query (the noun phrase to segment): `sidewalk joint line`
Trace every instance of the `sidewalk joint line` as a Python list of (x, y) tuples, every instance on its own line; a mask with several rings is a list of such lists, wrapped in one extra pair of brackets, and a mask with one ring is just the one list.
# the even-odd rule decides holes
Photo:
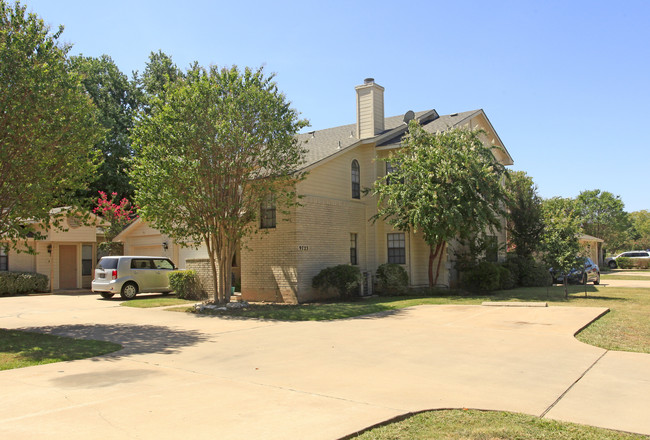
[(610, 350), (606, 350), (603, 354), (596, 359), (566, 390), (538, 417), (544, 418), (547, 413), (554, 408), (575, 385), (604, 357)]

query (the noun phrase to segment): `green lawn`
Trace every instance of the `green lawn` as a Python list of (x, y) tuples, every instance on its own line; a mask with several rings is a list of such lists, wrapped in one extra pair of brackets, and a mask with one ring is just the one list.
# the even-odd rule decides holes
[(149, 297), (135, 298), (135, 299), (123, 302), (119, 305), (124, 306), (138, 308), (150, 308), (170, 306), (188, 304), (193, 304), (198, 301), (191, 301), (178, 298), (174, 297), (162, 296), (156, 296), (154, 297)]
[[(569, 300), (564, 299), (564, 289), (560, 286), (545, 288), (523, 288), (497, 292), (491, 295), (449, 294), (424, 297), (378, 297), (350, 302), (333, 302), (313, 304), (288, 305), (252, 304), (248, 308), (223, 311), (206, 311), (202, 313), (222, 316), (289, 321), (302, 320), (323, 320), (342, 319), (399, 309), (411, 306), (427, 304), (480, 304), (484, 301), (539, 301), (548, 302), (550, 306), (583, 306), (606, 307), (612, 310), (580, 333), (577, 338), (583, 342), (608, 349), (650, 353), (650, 302), (650, 289), (617, 288), (587, 285), (585, 294), (585, 286), (569, 286)], [(193, 312), (193, 308), (182, 307), (180, 310)]]
[(57, 362), (83, 359), (113, 352), (123, 348), (118, 344), (102, 341), (77, 339), (15, 330), (0, 329), (0, 370), (5, 370)]
[(650, 281), (650, 276), (638, 275), (626, 275), (606, 274), (601, 274), (601, 279), (604, 280), (641, 280)]
[(543, 419), (534, 416), (512, 413), (469, 410), (445, 410), (420, 413), (400, 421), (372, 429), (352, 438), (364, 440), (427, 440), (431, 439), (450, 440), (462, 439), (467, 440), (500, 440), (504, 439), (531, 440), (543, 439), (548, 440), (603, 440), (626, 439), (646, 439), (646, 436), (628, 434), (589, 426)]

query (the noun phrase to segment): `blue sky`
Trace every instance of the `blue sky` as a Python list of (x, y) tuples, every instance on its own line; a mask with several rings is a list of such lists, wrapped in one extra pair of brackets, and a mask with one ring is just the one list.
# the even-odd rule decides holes
[(523, 170), (533, 177), (543, 197), (576, 197), (582, 190), (599, 189), (620, 195), (628, 212), (650, 208), (650, 140), (646, 131), (650, 124), (650, 1), (644, 0), (482, 1), (315, 1), (164, 1), (26, 0), (22, 2), (54, 27), (64, 24), (63, 40), (74, 45), (71, 53), (91, 56), (110, 55), (124, 73), (143, 69), (149, 53), (161, 49), (184, 69), (194, 60), (203, 65), (265, 67), (267, 71), (277, 73), (276, 82), (297, 110), (311, 122), (311, 131), (355, 122), (355, 87), (371, 76), (385, 88), (385, 114), (389, 116), (434, 108), (441, 114), (483, 108), (514, 159), (513, 169)]

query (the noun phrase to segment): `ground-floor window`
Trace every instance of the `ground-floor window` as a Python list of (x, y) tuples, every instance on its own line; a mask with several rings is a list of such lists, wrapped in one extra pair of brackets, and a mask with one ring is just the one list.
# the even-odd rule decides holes
[(493, 262), (498, 262), (498, 252), (499, 248), (497, 236), (490, 235), (486, 237), (485, 246), (485, 253), (486, 261)]
[(0, 247), (0, 271), (8, 271), (8, 256), (4, 248)]
[(406, 264), (405, 233), (387, 233), (388, 259), (388, 263)]
[(353, 265), (358, 265), (357, 250), (357, 234), (355, 233), (351, 233), (350, 236), (350, 264)]
[(92, 257), (93, 245), (82, 245), (82, 276), (88, 276), (92, 275), (92, 267), (93, 255)]

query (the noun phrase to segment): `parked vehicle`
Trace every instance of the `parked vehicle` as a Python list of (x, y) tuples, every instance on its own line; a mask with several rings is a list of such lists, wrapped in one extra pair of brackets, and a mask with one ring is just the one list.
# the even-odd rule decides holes
[[(588, 282), (592, 282), (596, 285), (600, 284), (600, 271), (598, 265), (589, 258), (580, 258), (582, 265), (570, 270), (567, 277), (568, 284), (587, 284)], [(550, 269), (554, 284), (563, 284), (564, 280), (564, 273), (557, 273), (552, 269)]]
[(650, 251), (646, 250), (639, 250), (635, 251), (630, 251), (624, 252), (614, 257), (606, 258), (605, 262), (610, 268), (614, 269), (618, 267), (616, 260), (621, 257), (628, 258), (633, 258), (650, 259)]
[(166, 294), (172, 291), (169, 281), (169, 273), (176, 269), (172, 261), (164, 257), (140, 256), (108, 256), (101, 258), (96, 267), (94, 279), (91, 285), (92, 291), (98, 293), (104, 298), (109, 299), (117, 293), (125, 300), (133, 299), (138, 293), (153, 292)]

